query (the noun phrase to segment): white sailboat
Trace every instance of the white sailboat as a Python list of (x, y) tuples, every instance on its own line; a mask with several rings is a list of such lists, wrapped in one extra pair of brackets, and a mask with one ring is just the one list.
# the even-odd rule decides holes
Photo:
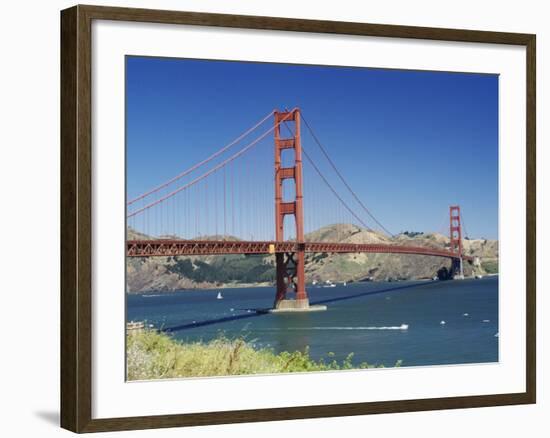
[(217, 297), (215, 297), (219, 300), (223, 299), (223, 297), (221, 293), (222, 292), (218, 292)]

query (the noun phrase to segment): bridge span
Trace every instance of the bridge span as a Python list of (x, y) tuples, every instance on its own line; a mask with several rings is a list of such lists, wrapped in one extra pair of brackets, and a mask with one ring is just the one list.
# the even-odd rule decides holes
[(300, 251), (307, 253), (371, 253), (404, 254), (442, 257), (452, 259), (462, 258), (467, 261), (473, 261), (473, 257), (466, 256), (443, 249), (425, 247), (390, 244), (366, 244), (319, 242), (307, 242), (301, 243), (289, 241), (282, 242), (270, 241), (231, 241), (164, 239), (156, 239), (152, 240), (127, 240), (127, 257), (182, 256), (217, 255), (230, 254), (260, 254), (293, 253)]

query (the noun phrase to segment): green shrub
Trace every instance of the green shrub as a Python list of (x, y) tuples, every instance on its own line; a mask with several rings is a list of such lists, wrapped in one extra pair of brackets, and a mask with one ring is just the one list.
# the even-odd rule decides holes
[(148, 330), (127, 336), (127, 380), (144, 380), (168, 378), (218, 376), (232, 375), (286, 373), (312, 371), (344, 370), (358, 368), (368, 368), (373, 367), (365, 362), (355, 366), (352, 361), (353, 353), (349, 354), (341, 363), (333, 359), (334, 353), (328, 353), (328, 362), (323, 359), (316, 361), (310, 358), (308, 349), (302, 351), (274, 353), (271, 349), (255, 349), (244, 338), (230, 339), (222, 335), (209, 342), (180, 343), (166, 334)]

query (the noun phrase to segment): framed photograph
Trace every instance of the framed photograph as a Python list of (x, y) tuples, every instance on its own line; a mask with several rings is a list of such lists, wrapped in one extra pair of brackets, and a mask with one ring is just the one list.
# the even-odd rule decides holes
[(61, 424), (76, 433), (535, 403), (535, 35), (510, 33), (88, 6), (76, 6), (61, 12)]

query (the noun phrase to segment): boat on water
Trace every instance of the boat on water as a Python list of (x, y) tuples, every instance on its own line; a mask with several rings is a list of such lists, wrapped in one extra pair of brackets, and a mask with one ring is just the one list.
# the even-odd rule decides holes
[(217, 297), (215, 297), (219, 300), (223, 299), (223, 297), (221, 293), (222, 292), (218, 292)]
[(326, 288), (329, 287), (336, 287), (336, 284), (332, 283), (330, 280), (326, 280), (324, 285), (322, 286)]

